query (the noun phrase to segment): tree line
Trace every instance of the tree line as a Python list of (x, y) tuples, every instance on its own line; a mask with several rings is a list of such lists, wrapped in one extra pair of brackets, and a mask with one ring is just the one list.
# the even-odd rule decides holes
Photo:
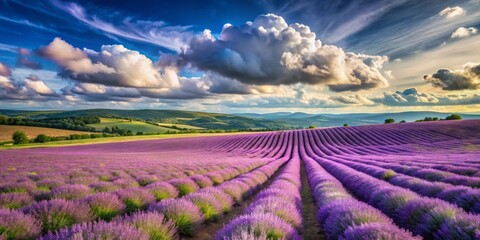
[(30, 119), (4, 116), (0, 116), (0, 125), (13, 125), (28, 126), (41, 127), (61, 129), (83, 131), (94, 132), (95, 128), (87, 125), (90, 124), (100, 123), (100, 117), (85, 116), (87, 117), (68, 117), (62, 118), (40, 119)]

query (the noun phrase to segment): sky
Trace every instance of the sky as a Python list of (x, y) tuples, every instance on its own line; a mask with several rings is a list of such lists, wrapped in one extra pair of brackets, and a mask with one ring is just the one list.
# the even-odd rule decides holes
[(341, 113), (418, 111), (429, 110), (447, 112), (480, 112), (480, 0), (258, 0), (224, 1), (219, 0), (189, 1), (185, 0), (167, 1), (146, 0), (122, 1), (45, 0), (41, 1), (0, 0), (0, 108), (29, 110), (110, 108), (121, 109), (173, 109), (229, 113), (252, 112), (259, 113), (278, 112)]

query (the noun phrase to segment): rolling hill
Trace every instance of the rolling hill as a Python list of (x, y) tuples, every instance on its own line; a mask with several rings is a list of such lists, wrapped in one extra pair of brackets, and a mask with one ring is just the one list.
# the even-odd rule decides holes
[(35, 119), (47, 119), (74, 117), (89, 117), (91, 116), (103, 118), (114, 118), (129, 119), (139, 121), (144, 121), (166, 125), (168, 124), (182, 126), (188, 125), (194, 128), (213, 129), (222, 129), (226, 130), (237, 129), (292, 129), (296, 126), (285, 123), (269, 120), (258, 121), (258, 119), (228, 114), (212, 113), (187, 111), (173, 110), (123, 110), (101, 109), (92, 109), (88, 110), (60, 111), (29, 111), (7, 110), (0, 110), (0, 115), (15, 117)]
[(28, 138), (32, 139), (36, 137), (37, 135), (41, 134), (45, 134), (49, 136), (68, 136), (72, 134), (84, 134), (88, 132), (67, 130), (50, 128), (38, 127), (26, 126), (4, 125), (0, 125), (0, 142), (3, 141), (10, 141), (12, 138), (12, 134), (16, 131), (20, 131), (18, 130), (25, 132)]
[[(268, 129), (272, 130), (281, 129), (292, 129), (305, 128), (310, 125), (314, 125), (318, 127), (323, 127), (342, 126), (345, 122), (351, 126), (370, 124), (382, 124), (386, 118), (393, 118), (398, 122), (402, 120), (410, 122), (427, 117), (434, 117), (443, 118), (452, 113), (445, 113), (424, 111), (412, 112), (384, 113), (363, 113), (341, 114), (312, 114), (300, 112), (281, 112), (261, 114), (255, 113), (249, 113), (227, 114), (189, 111), (173, 110), (124, 110), (102, 109), (90, 109), (88, 110), (60, 111), (30, 111), (8, 110), (0, 110), (0, 115), (15, 117), (34, 119), (49, 119), (71, 117), (98, 117), (106, 119), (112, 119), (119, 122), (100, 123), (93, 126), (98, 130), (107, 126), (109, 127), (121, 124), (126, 129), (130, 129), (135, 132), (137, 131), (150, 132), (163, 132), (167, 130), (175, 130), (175, 126), (179, 128), (192, 129), (221, 129), (225, 130), (240, 129)], [(464, 119), (480, 119), (480, 114), (462, 114)], [(122, 122), (122, 119), (129, 119), (128, 123)]]

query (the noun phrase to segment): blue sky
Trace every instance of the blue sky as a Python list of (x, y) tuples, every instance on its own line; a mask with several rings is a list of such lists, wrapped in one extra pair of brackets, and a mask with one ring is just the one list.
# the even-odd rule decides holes
[(230, 1), (147, 1), (67, 1), (57, 0), (35, 1), (1, 0), (0, 8), (0, 108), (25, 109), (72, 109), (101, 107), (122, 108), (167, 108), (227, 112), (268, 112), (277, 111), (336, 112), (368, 112), (424, 110), (480, 112), (480, 40), (478, 32), (480, 25), (480, 1), (436, 0), (409, 0), (383, 1), (379, 0), (293, 1), (262, 0)]

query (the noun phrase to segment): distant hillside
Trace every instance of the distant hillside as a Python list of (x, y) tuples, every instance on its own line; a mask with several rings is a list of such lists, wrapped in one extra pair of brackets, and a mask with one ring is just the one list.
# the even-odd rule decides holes
[[(251, 113), (225, 114), (175, 110), (124, 110), (102, 109), (93, 109), (89, 110), (59, 111), (30, 111), (0, 110), (0, 115), (33, 119), (46, 119), (72, 117), (84, 117), (117, 118), (135, 120), (161, 125), (162, 127), (175, 126), (182, 128), (196, 129), (219, 129), (228, 130), (237, 129), (241, 130), (246, 129), (268, 129), (272, 130), (281, 129), (307, 128), (310, 124), (319, 127), (323, 127), (342, 126), (345, 122), (351, 126), (370, 124), (382, 124), (386, 118), (393, 118), (398, 122), (402, 120), (410, 122), (427, 117), (434, 117), (443, 118), (452, 113), (444, 113), (423, 111), (413, 112), (387, 113), (364, 113), (342, 114), (312, 114), (300, 112), (280, 112), (263, 114)], [(480, 119), (480, 114), (461, 114), (464, 119)], [(148, 126), (150, 127), (161, 128), (157, 126)]]
[(290, 129), (296, 127), (289, 124), (265, 119), (261, 121), (252, 118), (227, 114), (172, 110), (123, 110), (101, 109), (92, 109), (90, 110), (58, 111), (27, 111), (5, 110), (0, 110), (0, 115), (12, 117), (18, 117), (34, 119), (46, 119), (72, 117), (90, 117), (113, 118), (119, 118), (146, 121), (156, 123), (187, 125), (205, 129), (222, 129), (226, 130), (237, 129)]
[[(426, 111), (419, 111), (417, 112), (382, 113), (363, 113), (341, 114), (311, 114), (299, 112), (290, 113), (288, 112), (282, 112), (262, 114), (250, 113), (240, 113), (236, 115), (252, 118), (275, 121), (283, 124), (292, 125), (302, 128), (308, 127), (310, 125), (314, 125), (318, 127), (324, 127), (341, 126), (346, 123), (352, 126), (370, 124), (379, 124), (384, 123), (384, 120), (388, 118), (393, 118), (398, 122), (404, 120), (408, 122), (413, 122), (416, 120), (423, 119), (426, 117), (433, 117), (444, 118), (452, 113), (445, 113)], [(464, 119), (480, 119), (480, 114), (461, 114)]]

